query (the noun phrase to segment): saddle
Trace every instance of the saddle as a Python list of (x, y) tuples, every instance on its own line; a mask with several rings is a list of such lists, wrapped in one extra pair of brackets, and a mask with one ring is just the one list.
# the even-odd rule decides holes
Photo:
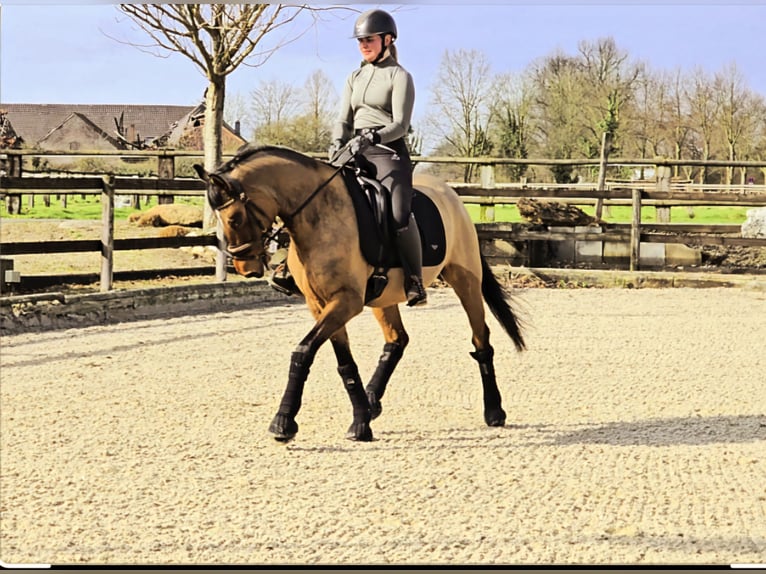
[[(365, 298), (366, 303), (380, 296), (388, 283), (388, 269), (403, 267), (395, 242), (395, 227), (392, 215), (391, 198), (390, 191), (377, 180), (375, 166), (362, 156), (358, 156), (347, 163), (341, 171), (355, 209), (358, 227), (360, 247), (365, 260), (375, 268), (368, 281)], [(446, 238), (444, 226), (440, 213), (432, 200), (415, 188), (412, 200), (412, 211), (418, 225), (423, 253), (423, 266), (438, 266), (443, 262), (446, 252)]]

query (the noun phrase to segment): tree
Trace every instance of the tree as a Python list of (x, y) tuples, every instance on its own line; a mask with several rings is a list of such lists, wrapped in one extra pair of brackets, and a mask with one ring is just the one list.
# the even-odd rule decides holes
[(290, 83), (274, 79), (267, 81), (262, 81), (251, 93), (251, 110), (256, 125), (255, 132), (255, 138), (258, 143), (266, 143), (278, 145), (288, 145), (289, 134), (288, 121), (294, 117), (298, 109), (298, 103), (296, 99), (296, 90)]
[(302, 148), (304, 151), (319, 152), (326, 151), (330, 144), (330, 130), (333, 117), (333, 112), (337, 105), (337, 94), (332, 83), (325, 73), (320, 70), (315, 70), (304, 84), (302, 91), (303, 105), (306, 127), (305, 134), (306, 140)]
[[(584, 138), (582, 122), (579, 110), (585, 106), (585, 87), (577, 59), (567, 56), (559, 51), (552, 55), (532, 64), (530, 73), (534, 83), (534, 91), (536, 95), (537, 123), (543, 154), (549, 158), (562, 159), (578, 157), (577, 143)], [(572, 179), (572, 167), (565, 165), (558, 165), (550, 168), (556, 183), (570, 183)]]
[[(714, 140), (718, 111), (718, 104), (712, 80), (701, 68), (696, 68), (691, 78), (688, 99), (690, 110), (690, 124), (692, 131), (692, 140), (691, 144), (693, 151), (692, 159), (698, 159), (707, 160), (712, 158)], [(707, 183), (708, 177), (708, 168), (704, 165), (700, 172), (700, 183)]]
[[(179, 53), (190, 59), (208, 79), (204, 128), (205, 169), (214, 170), (222, 159), (222, 130), (227, 76), (243, 64), (259, 66), (287, 41), (283, 38), (271, 47), (256, 51), (264, 38), (294, 21), (308, 7), (277, 4), (120, 4), (119, 9), (133, 20), (151, 39), (152, 44), (144, 47), (162, 55), (171, 52)], [(214, 214), (206, 203), (205, 224), (210, 227), (215, 224)]]
[(240, 124), (240, 135), (247, 140), (253, 139), (254, 135), (254, 127), (250, 110), (245, 98), (242, 94), (237, 92), (227, 94), (224, 107), (224, 120), (230, 125), (236, 127), (238, 121)]
[(581, 109), (583, 116), (583, 130), (580, 145), (586, 157), (597, 157), (601, 149), (602, 134), (606, 134), (606, 139), (608, 150), (616, 149), (618, 145), (618, 129), (620, 125), (620, 112), (632, 99), (635, 84), (644, 73), (643, 65), (630, 62), (628, 53), (619, 49), (612, 37), (606, 37), (593, 42), (583, 41), (579, 43), (579, 50), (586, 95), (585, 105)]
[[(717, 108), (719, 125), (725, 141), (727, 157), (731, 161), (739, 159), (739, 154), (742, 148), (747, 144), (749, 136), (753, 136), (752, 131), (754, 125), (755, 97), (745, 84), (744, 78), (734, 63), (730, 64), (715, 75), (714, 83), (718, 104)], [(727, 166), (725, 183), (731, 184), (733, 179), (733, 168)]]
[[(690, 118), (691, 114), (689, 101), (686, 96), (689, 78), (678, 68), (672, 75), (669, 86), (669, 119), (668, 126), (669, 138), (672, 142), (673, 148), (672, 157), (677, 160), (682, 159), (684, 151), (688, 149), (691, 133), (691, 127)], [(674, 166), (674, 176), (678, 176), (679, 166)], [(689, 170), (687, 177), (692, 174)]]
[[(527, 158), (532, 144), (533, 130), (532, 106), (535, 100), (530, 82), (522, 76), (516, 77), (510, 74), (502, 74), (496, 78), (492, 91), (496, 97), (495, 102), (491, 105), (493, 132), (497, 140), (497, 149), (501, 157), (516, 158)], [(512, 180), (518, 180), (527, 171), (527, 166), (504, 166), (507, 176)]]
[[(432, 88), (432, 104), (435, 110), (426, 121), (434, 133), (441, 136), (458, 155), (466, 157), (477, 157), (490, 154), (492, 147), (488, 134), (488, 127), (490, 115), (490, 91), (491, 81), (490, 68), (486, 55), (476, 50), (459, 49), (455, 52), (445, 51), (437, 75), (436, 83)], [(464, 171), (464, 181), (470, 181), (474, 166), (468, 164)]]
[(318, 70), (313, 72), (300, 89), (284, 81), (274, 80), (263, 82), (251, 93), (253, 116), (255, 120), (255, 136), (258, 143), (280, 145), (306, 152), (322, 152), (328, 150), (330, 143), (330, 133), (331, 111), (337, 98), (332, 84), (323, 72)]

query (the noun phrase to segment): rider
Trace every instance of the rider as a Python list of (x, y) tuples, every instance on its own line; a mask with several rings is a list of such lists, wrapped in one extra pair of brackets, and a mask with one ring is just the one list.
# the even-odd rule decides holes
[(406, 140), (409, 130), (415, 95), (414, 83), (411, 76), (398, 62), (394, 42), (397, 37), (397, 28), (391, 14), (379, 9), (364, 11), (356, 20), (353, 37), (358, 40), (363, 62), (347, 79), (342, 97), (339, 116), (332, 132), (333, 142), (329, 152), (331, 160), (345, 143), (353, 155), (361, 154), (377, 168), (377, 177), (391, 192), (396, 245), (399, 251), (405, 274), (405, 288), (408, 306), (425, 304), (427, 297), (422, 278), (422, 257), (420, 233), (411, 209), (412, 195), (412, 165)]

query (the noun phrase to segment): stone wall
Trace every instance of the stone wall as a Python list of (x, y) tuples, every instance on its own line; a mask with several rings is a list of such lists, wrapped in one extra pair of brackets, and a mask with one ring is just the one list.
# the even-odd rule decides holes
[(205, 312), (232, 311), (271, 304), (302, 303), (302, 298), (285, 296), (275, 291), (264, 281), (249, 281), (245, 282), (218, 283), (164, 287), (100, 293), (78, 294), (51, 293), (5, 297), (0, 300), (0, 336), (25, 332), (73, 328), (135, 320), (150, 319)]

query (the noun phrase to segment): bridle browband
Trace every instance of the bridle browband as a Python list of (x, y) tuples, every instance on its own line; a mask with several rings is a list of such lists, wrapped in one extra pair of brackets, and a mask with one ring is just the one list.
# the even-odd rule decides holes
[[(282, 217), (283, 223), (276, 228), (267, 233), (273, 222), (265, 212), (247, 196), (239, 181), (234, 180), (225, 174), (231, 170), (245, 158), (234, 158), (210, 176), (216, 177), (226, 184), (225, 187), (229, 200), (217, 207), (215, 211), (220, 211), (238, 201), (244, 206), (249, 219), (254, 218), (262, 234), (262, 243), (264, 251), (267, 245), (280, 234), (289, 223), (337, 176), (350, 160), (350, 158), (338, 166), (329, 177), (301, 202), (299, 206), (288, 215)], [(250, 241), (236, 246), (227, 246), (226, 252), (235, 260), (250, 260), (259, 256), (242, 257), (240, 254), (252, 248), (255, 241)], [(231, 195), (234, 187), (236, 195)], [(269, 223), (263, 224), (263, 219)]]

